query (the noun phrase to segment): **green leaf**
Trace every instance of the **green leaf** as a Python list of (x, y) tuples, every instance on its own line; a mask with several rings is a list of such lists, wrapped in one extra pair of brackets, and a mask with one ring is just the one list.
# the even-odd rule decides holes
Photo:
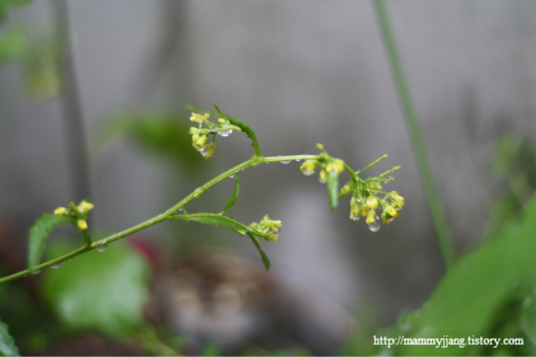
[(0, 356), (21, 356), (18, 349), (13, 338), (9, 333), (7, 325), (0, 320)]
[(248, 235), (252, 241), (259, 252), (261, 256), (262, 260), (266, 270), (269, 270), (270, 266), (270, 261), (268, 257), (263, 250), (262, 250), (258, 241), (254, 235), (250, 233), (248, 233)]
[[(488, 336), (490, 326), (496, 321), (496, 313), (512, 298), (512, 294), (521, 291), (532, 291), (536, 285), (536, 260), (534, 256), (536, 248), (536, 196), (533, 196), (526, 208), (522, 223), (514, 229), (509, 230), (487, 242), (474, 251), (459, 259), (449, 272), (442, 280), (423, 308), (413, 313), (413, 318), (408, 330), (403, 333), (408, 338), (428, 337), (439, 338), (446, 335), (452, 338), (472, 336)], [(436, 349), (435, 346), (414, 346), (404, 345), (396, 352), (402, 355), (430, 355), (445, 354), (449, 355), (470, 354), (475, 355), (480, 354), (478, 350), (461, 349), (457, 347)], [(529, 311), (531, 316), (536, 312)]]
[(330, 205), (332, 210), (333, 210), (337, 207), (338, 201), (338, 196), (339, 192), (338, 187), (338, 174), (334, 171), (332, 171), (327, 174), (327, 186), (329, 198)]
[[(96, 329), (113, 336), (130, 336), (143, 322), (143, 309), (149, 297), (149, 287), (150, 267), (147, 261), (132, 247), (122, 242), (114, 242), (103, 252), (94, 250), (79, 256), (70, 261), (64, 263), (60, 268), (46, 271), (43, 278), (43, 294), (56, 312), (61, 321), (68, 327), (74, 330), (83, 329)], [(71, 250), (64, 244), (51, 247), (50, 252), (54, 257)]]
[(251, 233), (256, 235), (260, 233), (241, 223), (227, 216), (219, 214), (200, 212), (202, 213), (190, 214), (185, 214), (178, 216), (171, 216), (170, 219), (183, 220), (188, 221), (192, 220), (201, 223), (214, 225), (229, 229), (241, 235), (245, 235), (247, 233)]
[(223, 213), (224, 213), (236, 203), (238, 197), (239, 191), (239, 180), (237, 176), (235, 180), (235, 185), (234, 190), (232, 194), (228, 200), (223, 211)]
[(521, 321), (521, 325), (522, 329), (526, 336), (530, 339), (533, 344), (536, 344), (536, 305), (534, 300), (534, 296), (529, 296), (523, 303), (522, 308)]
[(34, 224), (30, 229), (29, 236), (29, 244), (28, 265), (31, 272), (35, 272), (36, 268), (39, 263), (44, 251), (46, 241), (55, 228), (71, 221), (71, 217), (60, 215), (52, 215), (48, 213), (44, 213)]
[(27, 44), (24, 30), (21, 28), (13, 28), (0, 33), (0, 66), (7, 62), (14, 59), (20, 58), (22, 54), (26, 48)]

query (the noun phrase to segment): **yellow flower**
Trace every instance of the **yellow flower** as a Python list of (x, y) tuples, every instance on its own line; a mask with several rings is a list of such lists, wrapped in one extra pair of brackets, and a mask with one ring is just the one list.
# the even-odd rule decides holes
[(319, 175), (319, 180), (321, 183), (325, 183), (327, 180), (327, 175), (325, 170), (321, 170), (320, 174)]
[(66, 215), (70, 212), (69, 211), (67, 208), (63, 207), (59, 207), (55, 209), (53, 213), (55, 214), (53, 215)]
[(308, 176), (313, 174), (315, 170), (317, 165), (315, 160), (307, 160), (300, 166), (300, 171), (301, 169), (302, 173)]
[(344, 161), (339, 159), (335, 159), (332, 164), (333, 168), (334, 171), (339, 174), (340, 173), (344, 170)]
[(394, 218), (395, 218), (399, 215), (400, 211), (394, 208), (393, 206), (389, 205), (388, 205), (385, 210), (386, 213), (390, 216)]
[(202, 114), (192, 112), (190, 119), (190, 121), (194, 122), (203, 123), (210, 115), (207, 113), (203, 115), (200, 115)]
[(379, 190), (383, 189), (382, 188), (382, 187), (379, 183), (375, 182), (371, 182), (369, 185), (369, 189), (374, 191)]
[(367, 215), (366, 222), (367, 224), (371, 224), (375, 221), (376, 215), (376, 214), (374, 210), (370, 210)]
[(87, 222), (84, 220), (80, 219), (78, 220), (77, 221), (77, 225), (80, 230), (83, 231), (87, 230), (88, 228)]
[(366, 203), (367, 206), (372, 209), (376, 209), (378, 206), (378, 199), (376, 197), (371, 195), (367, 198)]
[(352, 187), (350, 183), (345, 184), (341, 189), (340, 192), (341, 195), (345, 195), (351, 192), (352, 191)]
[(86, 200), (82, 200), (77, 207), (79, 213), (84, 213), (89, 211), (93, 209), (94, 208), (94, 204)]

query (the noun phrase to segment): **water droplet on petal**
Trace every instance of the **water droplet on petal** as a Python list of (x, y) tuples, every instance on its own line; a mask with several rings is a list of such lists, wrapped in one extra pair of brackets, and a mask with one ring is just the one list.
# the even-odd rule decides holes
[(232, 129), (221, 129), (223, 130), (219, 130), (218, 133), (220, 136), (225, 137), (229, 136), (233, 131)]
[(350, 220), (351, 219), (355, 221), (358, 221), (360, 218), (358, 211), (356, 214), (356, 212), (352, 212), (350, 216)]
[(103, 252), (107, 249), (107, 245), (101, 245), (96, 248), (99, 252)]
[(284, 160), (286, 161), (281, 161), (281, 164), (286, 164), (290, 163), (290, 160)]
[(304, 175), (309, 176), (315, 173), (314, 172), (313, 170), (302, 170), (302, 172)]
[(207, 147), (203, 147), (200, 151), (201, 155), (204, 157), (206, 157), (208, 153), (208, 149)]
[(380, 222), (378, 219), (375, 219), (372, 223), (368, 224), (369, 228), (372, 232), (377, 232), (380, 228), (381, 223)]
[(62, 264), (62, 262), (55, 264), (50, 267), (54, 269), (55, 269), (59, 268)]

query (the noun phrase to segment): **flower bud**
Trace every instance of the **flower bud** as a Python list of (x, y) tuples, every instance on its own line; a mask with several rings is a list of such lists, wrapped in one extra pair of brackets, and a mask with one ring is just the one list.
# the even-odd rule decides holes
[(77, 221), (77, 225), (80, 230), (83, 231), (87, 230), (88, 228), (87, 222), (84, 220), (80, 219), (78, 220)]

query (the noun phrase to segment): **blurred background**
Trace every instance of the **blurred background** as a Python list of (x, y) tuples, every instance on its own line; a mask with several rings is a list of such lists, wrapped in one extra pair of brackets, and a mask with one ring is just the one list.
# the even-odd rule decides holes
[[(170, 285), (183, 292), (184, 273), (199, 268), (204, 276), (215, 268), (200, 267), (212, 258), (218, 272), (222, 254), (237, 265), (228, 269), (248, 272), (261, 290), (276, 291), (271, 306), (299, 306), (300, 315), (291, 317), (293, 326), (304, 329), (295, 340), (314, 353), (334, 353), (368, 317), (379, 327), (394, 324), (400, 313), (421, 307), (446, 272), (374, 9), (371, 1), (248, 1), (36, 0), (29, 2), (5, 1), (0, 31), (4, 34), (0, 43), (0, 216), (9, 257), (23, 255), (28, 228), (44, 211), (89, 197), (95, 205), (89, 226), (115, 233), (164, 211), (207, 180), (253, 155), (247, 138), (239, 132), (219, 141), (215, 155), (207, 162), (189, 145), (187, 103), (210, 110), (214, 104), (254, 128), (264, 155), (317, 154), (316, 143), (321, 142), (332, 156), (341, 158), (357, 170), (386, 153), (388, 158), (369, 171), (371, 175), (402, 165), (385, 189), (398, 191), (407, 201), (399, 219), (372, 234), (364, 223), (349, 220), (346, 200), (332, 213), (325, 188), (315, 178), (302, 175), (298, 163), (262, 165), (240, 173), (241, 195), (229, 214), (243, 223), (258, 221), (265, 213), (284, 222), (278, 241), (262, 244), (273, 263), (269, 273), (263, 272), (262, 263), (251, 241), (221, 228), (182, 222), (167, 223), (139, 233), (136, 246), (152, 251), (162, 264), (153, 275), (167, 315), (179, 314), (175, 330), (188, 336), (195, 352), (213, 340), (225, 348), (227, 341), (216, 332), (203, 334), (191, 326), (202, 319), (194, 314), (190, 325), (184, 322), (190, 314), (174, 304), (189, 304), (192, 296), (171, 298)], [(470, 0), (442, 2), (385, 1), (425, 141), (426, 148), (458, 257), (479, 243), (493, 225), (492, 201), (506, 192), (508, 171), (501, 177), (493, 173), (496, 161), (511, 162), (536, 134), (536, 3), (529, 1)], [(186, 208), (190, 211), (220, 211), (234, 186), (229, 179)], [(241, 343), (228, 341), (230, 354)], [(533, 192), (528, 180), (521, 194)], [(215, 279), (236, 279), (236, 274)]]

